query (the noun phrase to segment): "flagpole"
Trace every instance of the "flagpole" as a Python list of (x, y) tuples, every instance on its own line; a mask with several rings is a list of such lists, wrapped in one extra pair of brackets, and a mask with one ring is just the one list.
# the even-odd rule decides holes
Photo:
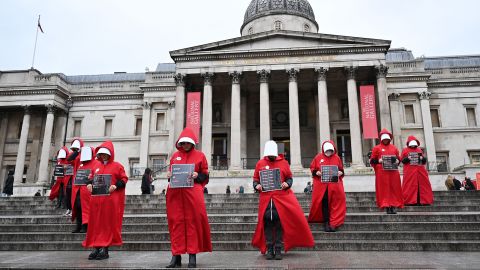
[[(35, 68), (34, 67), (34, 65), (36, 50), (37, 43), (39, 28), (37, 24), (36, 31), (36, 35), (34, 49), (33, 53), (32, 62), (31, 69)], [(39, 21), (40, 19), (40, 14), (39, 16)]]

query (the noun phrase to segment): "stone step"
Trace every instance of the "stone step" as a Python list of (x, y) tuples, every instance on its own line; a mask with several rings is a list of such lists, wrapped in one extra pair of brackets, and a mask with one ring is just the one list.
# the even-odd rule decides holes
[[(341, 227), (341, 231), (429, 231), (480, 231), (480, 222), (393, 222), (347, 222)], [(61, 224), (43, 224), (40, 226), (36, 224), (0, 224), (0, 233), (9, 232), (71, 232), (76, 226), (68, 222)], [(132, 224), (123, 224), (123, 232), (129, 232), (167, 231), (168, 227), (167, 223), (134, 223)], [(256, 222), (250, 223), (210, 223), (211, 231), (248, 231), (253, 232), (256, 227)], [(323, 230), (323, 224), (310, 224), (311, 230)]]
[[(342, 231), (334, 233), (328, 233), (321, 231), (313, 231), (312, 233), (315, 240), (357, 240), (361, 241), (368, 240), (391, 240), (395, 241), (400, 240), (406, 240), (419, 241), (423, 240), (436, 241), (455, 241), (468, 240), (473, 241), (480, 240), (480, 232), (476, 231), (439, 231), (431, 232), (397, 231), (384, 232), (374, 231)], [(85, 234), (74, 234), (67, 232), (44, 232), (40, 233), (34, 232), (21, 232), (17, 233), (4, 233), (0, 234), (0, 244), (8, 244), (8, 242), (37, 242), (64, 241), (81, 242), (85, 238)], [(124, 232), (122, 236), (123, 241), (169, 241), (169, 231), (150, 231), (148, 232)], [(211, 231), (212, 241), (229, 241), (234, 242), (251, 240), (253, 235), (253, 231)]]
[[(480, 212), (437, 212), (433, 213), (423, 212), (402, 212), (396, 215), (389, 215), (382, 213), (347, 213), (346, 220), (348, 222), (480, 222)], [(37, 216), (0, 216), (0, 224), (40, 224), (63, 223), (69, 223), (71, 218), (55, 215), (41, 215)], [(257, 214), (209, 214), (208, 217), (210, 223), (251, 223), (257, 221)], [(124, 215), (124, 224), (147, 223), (166, 223), (166, 214), (146, 215)]]
[[(296, 250), (347, 251), (427, 251), (468, 251), (477, 250), (480, 245), (480, 241), (451, 241), (447, 242), (443, 241), (394, 241), (390, 240), (386, 241), (379, 241), (335, 240), (317, 240), (314, 249), (302, 248), (294, 249)], [(72, 242), (62, 241), (56, 242), (52, 241), (48, 242), (20, 242), (13, 241), (0, 245), (0, 251), (9, 251), (13, 250), (18, 251), (56, 251), (61, 250), (66, 251), (85, 250), (79, 242)], [(111, 250), (138, 251), (166, 251), (170, 250), (170, 241), (125, 241), (121, 247), (112, 247)], [(238, 251), (257, 250), (251, 246), (250, 241), (237, 242), (225, 241), (212, 241), (213, 251)]]

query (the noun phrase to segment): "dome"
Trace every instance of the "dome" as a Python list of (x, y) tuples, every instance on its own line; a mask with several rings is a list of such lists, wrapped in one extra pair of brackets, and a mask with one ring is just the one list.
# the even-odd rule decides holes
[(315, 16), (313, 10), (311, 6), (307, 0), (252, 0), (247, 9), (245, 13), (244, 20), (241, 30), (250, 22), (261, 17), (277, 14), (284, 14), (300, 16), (311, 21), (317, 28), (318, 26), (315, 20)]

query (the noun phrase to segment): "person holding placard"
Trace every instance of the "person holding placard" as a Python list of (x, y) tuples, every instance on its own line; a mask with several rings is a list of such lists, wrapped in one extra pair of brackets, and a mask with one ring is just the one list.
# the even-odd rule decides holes
[(404, 204), (409, 205), (430, 205), (433, 203), (434, 197), (428, 173), (425, 167), (427, 160), (424, 156), (422, 149), (421, 150), (419, 140), (413, 136), (409, 136), (406, 143), (407, 147), (403, 149), (401, 156), (402, 162), (404, 165), (404, 172), (402, 185)]
[(322, 152), (318, 154), (312, 161), (310, 167), (312, 173), (314, 189), (313, 187), (312, 201), (308, 221), (312, 223), (323, 222), (325, 232), (333, 232), (344, 223), (346, 214), (346, 196), (344, 190), (343, 183), (344, 171), (343, 162), (337, 154), (337, 151), (333, 141), (326, 141), (322, 143)]
[(76, 220), (76, 228), (71, 233), (86, 233), (88, 224), (90, 200), (91, 195), (87, 188), (87, 184), (89, 181), (89, 177), (94, 168), (100, 165), (98, 160), (95, 158), (94, 149), (93, 147), (82, 147), (80, 157), (80, 161), (81, 163), (76, 171), (74, 182), (72, 188), (72, 222)]
[(253, 187), (260, 193), (259, 197), (258, 220), (255, 232), (252, 241), (253, 246), (259, 248), (262, 254), (267, 253), (266, 258), (268, 261), (273, 259), (282, 260), (282, 245), (284, 248), (285, 252), (295, 247), (314, 247), (314, 240), (303, 211), (296, 197), (291, 189), (293, 183), (292, 174), (288, 162), (278, 152), (277, 144), (273, 141), (269, 141), (265, 143), (264, 154), (264, 158), (257, 162), (253, 178)]
[(386, 129), (383, 129), (380, 133), (380, 143), (372, 149), (372, 154), (370, 159), (370, 163), (375, 171), (376, 202), (378, 207), (382, 209), (386, 209), (387, 214), (396, 214), (396, 208), (402, 208), (404, 207), (400, 175), (398, 170), (398, 166), (400, 162), (399, 150), (391, 143), (393, 135)]
[(196, 268), (196, 254), (202, 252), (212, 252), (212, 246), (210, 232), (210, 226), (208, 220), (204, 198), (204, 188), (208, 183), (209, 179), (208, 164), (205, 155), (200, 151), (195, 149), (197, 142), (197, 138), (192, 129), (187, 127), (181, 133), (175, 145), (177, 150), (172, 156), (170, 160), (170, 167), (167, 175), (169, 183), (166, 194), (167, 217), (170, 236), (172, 258), (167, 268), (174, 268), (181, 267), (181, 255), (188, 253), (189, 257), (188, 268)]
[(84, 145), (83, 140), (79, 138), (73, 138), (70, 148), (71, 152), (67, 157), (67, 163), (64, 167), (64, 175), (65, 173), (64, 182), (64, 187), (66, 196), (65, 200), (67, 208), (67, 212), (63, 215), (68, 216), (72, 216), (72, 204), (71, 200), (72, 196), (72, 189), (77, 169), (80, 164), (80, 153), (81, 149)]
[(125, 172), (123, 165), (115, 161), (115, 155), (113, 143), (107, 140), (94, 150), (99, 162), (93, 168), (87, 183), (87, 190), (92, 193), (90, 200), (90, 208), (88, 222), (88, 228), (86, 237), (82, 244), (85, 248), (94, 248), (87, 259), (91, 260), (101, 260), (109, 258), (109, 246), (120, 246), (123, 244), (121, 235), (124, 210), (125, 206), (125, 189), (128, 178)]
[(49, 195), (49, 199), (53, 201), (57, 197), (57, 208), (61, 207), (65, 192), (64, 186), (65, 188), (64, 179), (65, 177), (64, 172), (64, 168), (66, 164), (68, 164), (67, 160), (66, 160), (70, 153), (67, 147), (63, 146), (57, 153), (57, 164), (54, 169), (54, 175), (56, 178), (55, 184), (52, 187)]

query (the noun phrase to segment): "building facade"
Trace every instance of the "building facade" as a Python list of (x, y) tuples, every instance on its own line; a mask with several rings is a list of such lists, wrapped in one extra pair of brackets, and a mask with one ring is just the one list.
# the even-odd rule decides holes
[(479, 104), (480, 100), (480, 56), (416, 57), (407, 49), (392, 49), (388, 40), (344, 36), (319, 33), (313, 10), (307, 0), (252, 0), (247, 9), (239, 37), (169, 52), (174, 63), (160, 64), (154, 72), (69, 76), (60, 73), (44, 74), (36, 69), (0, 71), (0, 171), (3, 179), (9, 170), (15, 170), (15, 189), (21, 194), (39, 186), (46, 187), (50, 184), (55, 153), (64, 144), (79, 136), (89, 145), (96, 146), (108, 138), (115, 143), (117, 160), (123, 163), (131, 176), (138, 176), (146, 166), (159, 173), (163, 171), (174, 148), (174, 142), (185, 125), (186, 97), (189, 92), (201, 92), (202, 101), (200, 147), (210, 162), (213, 177), (248, 176), (263, 151), (263, 144), (270, 139), (275, 140), (297, 174), (302, 176), (320, 147), (321, 141), (331, 139), (337, 144), (340, 155), (352, 172), (368, 175), (368, 153), (376, 141), (363, 139), (358, 89), (362, 85), (375, 85), (378, 128), (389, 128), (394, 133), (394, 144), (403, 149), (407, 136), (414, 135), (420, 140), (429, 160), (429, 169), (433, 172), (452, 172), (480, 162)]

